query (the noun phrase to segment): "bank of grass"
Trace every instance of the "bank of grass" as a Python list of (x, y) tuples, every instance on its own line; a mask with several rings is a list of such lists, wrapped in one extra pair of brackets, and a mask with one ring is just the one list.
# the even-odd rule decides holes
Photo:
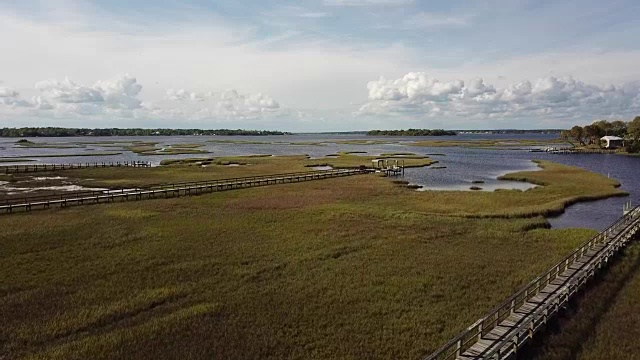
[[(574, 197), (616, 190), (608, 178), (561, 165), (543, 163), (543, 171), (518, 174), (519, 178), (534, 178), (547, 184), (538, 191), (488, 193), (412, 191), (374, 174), (248, 189), (191, 197), (120, 203), (0, 216), (0, 265), (0, 353), (8, 358), (49, 359), (261, 358), (268, 359), (299, 358), (417, 358), (434, 350), (536, 275), (564, 256), (595, 232), (587, 230), (550, 230), (544, 217), (502, 219), (505, 213), (529, 215)], [(147, 169), (93, 169), (64, 171), (64, 175), (95, 179), (87, 182), (143, 183), (299, 171), (310, 161), (306, 156), (244, 158), (252, 166), (232, 167), (165, 166)]]
[(125, 147), (126, 150), (131, 151), (141, 156), (164, 155), (200, 154), (208, 154), (209, 151), (198, 149), (199, 147), (203, 147), (205, 144), (175, 144), (167, 145), (164, 147), (158, 147), (158, 142), (148, 142), (142, 143), (135, 143)]
[(37, 161), (33, 159), (19, 158), (0, 158), (0, 163), (7, 163), (26, 162), (30, 162)]
[(84, 148), (85, 146), (75, 144), (67, 143), (38, 143), (27, 141), (29, 142), (16, 142), (15, 148), (44, 148), (61, 149)]
[[(121, 155), (123, 152), (82, 152), (84, 153), (62, 154), (33, 154), (21, 156), (17, 156), (13, 157), (14, 159), (35, 158), (52, 158), (75, 157), (85, 157), (104, 156), (108, 156)], [(19, 161), (25, 161), (24, 159)]]
[(323, 166), (330, 166), (334, 168), (357, 168), (363, 166), (368, 167), (372, 167), (372, 161), (378, 159), (401, 160), (406, 168), (428, 166), (437, 162), (426, 156), (412, 155), (413, 156), (402, 155), (384, 154), (380, 156), (370, 156), (358, 155), (366, 152), (353, 151), (351, 152), (340, 152), (334, 155), (338, 156), (329, 156), (322, 158), (308, 160), (306, 166), (310, 167)]

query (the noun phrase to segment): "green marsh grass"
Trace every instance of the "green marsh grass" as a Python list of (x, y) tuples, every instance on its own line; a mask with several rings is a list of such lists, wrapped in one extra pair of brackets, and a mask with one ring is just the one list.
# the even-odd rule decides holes
[[(552, 230), (541, 215), (576, 198), (619, 194), (615, 182), (600, 175), (553, 163), (541, 163), (543, 171), (520, 173), (513, 176), (546, 184), (526, 192), (414, 192), (379, 176), (366, 175), (247, 189), (199, 196), (48, 210), (0, 217), (0, 349), (0, 355), (10, 358), (51, 359), (259, 358), (264, 359), (303, 358), (417, 358), (434, 350), (535, 276), (593, 235), (593, 231), (576, 229)], [(235, 167), (203, 167), (180, 165), (138, 169), (125, 168), (68, 170), (63, 173), (93, 184), (136, 185), (263, 174), (303, 170), (309, 159), (305, 156), (242, 158), (251, 166)]]

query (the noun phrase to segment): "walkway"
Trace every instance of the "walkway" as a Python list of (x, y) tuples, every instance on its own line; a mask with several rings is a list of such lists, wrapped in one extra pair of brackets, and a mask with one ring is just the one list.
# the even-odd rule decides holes
[(577, 249), (567, 257), (524, 287), (467, 329), (425, 360), (464, 359), (505, 359), (515, 355), (519, 348), (532, 337), (547, 321), (552, 316), (565, 306), (571, 297), (593, 277), (599, 269), (603, 268), (615, 254), (640, 234), (640, 207), (636, 207), (604, 231)]

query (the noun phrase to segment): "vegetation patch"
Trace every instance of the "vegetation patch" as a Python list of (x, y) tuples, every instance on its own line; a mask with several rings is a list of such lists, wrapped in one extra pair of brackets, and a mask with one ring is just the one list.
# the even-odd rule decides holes
[[(411, 191), (382, 177), (364, 175), (262, 187), (184, 198), (161, 199), (0, 216), (0, 307), (2, 351), (7, 358), (47, 359), (188, 358), (194, 359), (223, 358), (418, 358), (432, 352), (540, 272), (561, 259), (595, 232), (580, 229), (548, 230), (543, 215), (578, 198), (622, 195), (612, 179), (575, 168), (543, 161), (541, 171), (519, 173), (512, 176), (546, 185), (522, 192)], [(301, 156), (243, 158), (251, 167), (203, 167), (181, 163), (151, 168), (110, 168), (67, 170), (61, 174), (87, 184), (130, 186), (302, 171), (314, 160)], [(234, 157), (207, 157), (204, 161), (236, 161)], [(339, 157), (346, 162), (367, 157), (344, 154)]]
[(19, 158), (0, 158), (0, 163), (6, 163), (25, 162), (30, 162), (37, 161), (33, 159)]
[(406, 168), (428, 166), (436, 162), (425, 156), (414, 156), (410, 157), (402, 156), (364, 156), (356, 155), (352, 152), (339, 152), (336, 157), (328, 157), (317, 159), (309, 159), (307, 166), (331, 166), (334, 168), (345, 168), (372, 167), (372, 161), (377, 159), (400, 160), (401, 165), (403, 161)]
[[(86, 153), (64, 154), (34, 154), (22, 156), (16, 156), (12, 159), (36, 158), (50, 158), (73, 157), (87, 157), (104, 156), (108, 156), (121, 155), (123, 152), (84, 152)], [(19, 161), (24, 161), (23, 159)], [(7, 159), (9, 158), (4, 158)]]

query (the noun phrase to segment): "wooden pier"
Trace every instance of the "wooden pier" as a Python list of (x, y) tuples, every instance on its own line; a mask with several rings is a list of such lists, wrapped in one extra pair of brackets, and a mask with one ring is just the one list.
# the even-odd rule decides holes
[(7, 214), (38, 209), (47, 209), (53, 207), (62, 207), (94, 204), (147, 199), (197, 195), (207, 193), (275, 184), (299, 182), (371, 173), (366, 169), (338, 169), (333, 170), (303, 172), (225, 179), (157, 185), (142, 188), (72, 192), (62, 194), (24, 197), (0, 200), (0, 214)]
[(41, 172), (65, 170), (95, 168), (118, 167), (127, 167), (146, 168), (152, 166), (150, 162), (136, 161), (127, 162), (102, 162), (70, 164), (45, 164), (11, 165), (0, 166), (0, 174), (13, 174), (22, 173)]
[(567, 148), (545, 148), (547, 149), (542, 149), (536, 152), (546, 152), (552, 154), (614, 154), (620, 152), (617, 150), (603, 149)]
[(423, 359), (428, 360), (465, 359), (504, 359), (513, 358), (519, 349), (561, 309), (567, 306), (569, 299), (593, 277), (598, 270), (606, 266), (611, 258), (640, 234), (640, 206), (630, 210), (620, 219), (604, 231), (585, 243), (556, 265), (536, 278), (527, 285), (449, 342), (433, 354)]

